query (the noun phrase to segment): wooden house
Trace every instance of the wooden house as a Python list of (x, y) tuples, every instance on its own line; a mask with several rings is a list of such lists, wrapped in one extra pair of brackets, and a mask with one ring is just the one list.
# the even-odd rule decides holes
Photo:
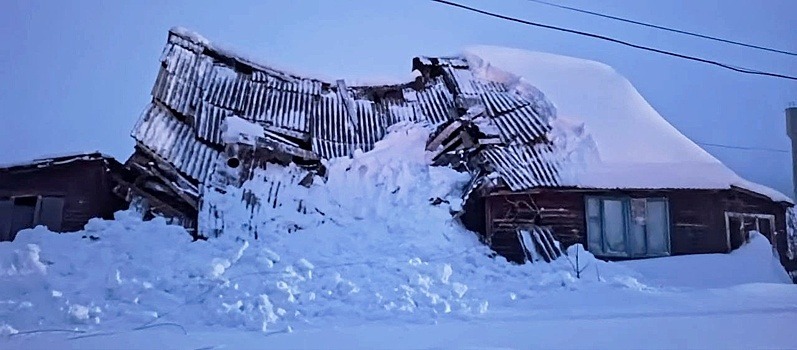
[(81, 230), (90, 218), (99, 218), (112, 219), (115, 211), (127, 208), (127, 203), (113, 193), (117, 183), (116, 179), (123, 170), (123, 166), (111, 157), (98, 153), (87, 153), (59, 156), (35, 160), (30, 162), (0, 167), (0, 241), (12, 241), (20, 230), (42, 225), (55, 232), (68, 232)]
[[(645, 103), (638, 118), (611, 128), (611, 118), (586, 120), (587, 129), (612, 130), (631, 141), (610, 151), (637, 161), (616, 166), (600, 161), (590, 165), (577, 160), (571, 149), (574, 141), (589, 150), (589, 141), (607, 144), (607, 133), (595, 132), (595, 141), (580, 127), (563, 126), (545, 85), (541, 91), (519, 77), (484, 64), (478, 56), (414, 58), (411, 68), (420, 73), (416, 81), (386, 86), (348, 86), (344, 80), (329, 82), (279, 71), (219, 47), (199, 35), (177, 28), (170, 30), (150, 102), (132, 132), (137, 150), (126, 164), (135, 175), (123, 184), (126, 197), (149, 208), (154, 214), (175, 217), (198, 236), (207, 237), (224, 233), (223, 213), (207, 197), (208, 191), (223, 192), (227, 186), (238, 186), (252, 178), (252, 169), (274, 163), (298, 165), (296, 174), (258, 181), (272, 182), (274, 198), (240, 198), (254, 215), (262, 215), (269, 208), (279, 205), (279, 187), (306, 185), (312, 174), (323, 175), (323, 159), (351, 156), (355, 151), (370, 151), (394, 124), (409, 122), (423, 124), (433, 130), (426, 149), (434, 154), (434, 164), (470, 173), (473, 179), (464, 190), (464, 209), (457, 215), (464, 225), (476, 233), (499, 254), (512, 261), (549, 260), (560, 253), (556, 240), (566, 247), (579, 242), (599, 257), (616, 259), (730, 251), (740, 246), (753, 228), (767, 236), (778, 250), (785, 246), (785, 209), (793, 204), (788, 198), (762, 186), (745, 181), (670, 126)], [(610, 105), (614, 111), (622, 111), (642, 97), (631, 94), (629, 101), (593, 100), (602, 96), (601, 86), (609, 86), (618, 79), (612, 76), (578, 93), (589, 102), (584, 113)], [(643, 162), (646, 156), (671, 147), (669, 154), (691, 155), (697, 163)], [(258, 126), (256, 135), (239, 134), (228, 125), (235, 120)], [(573, 142), (563, 142), (562, 130), (577, 134)], [(660, 133), (638, 138), (634, 134), (647, 128)], [(584, 65), (564, 67), (580, 77)], [(542, 59), (538, 76), (550, 79)], [(599, 66), (596, 76), (612, 71)]]

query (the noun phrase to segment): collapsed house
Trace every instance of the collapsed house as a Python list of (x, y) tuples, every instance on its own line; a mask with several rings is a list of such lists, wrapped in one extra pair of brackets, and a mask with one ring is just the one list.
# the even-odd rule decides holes
[[(580, 243), (597, 256), (608, 258), (633, 258), (730, 251), (742, 245), (751, 230), (760, 231), (784, 257), (786, 209), (792, 205), (789, 199), (759, 185), (738, 181), (674, 183), (615, 183), (599, 180), (620, 178), (618, 171), (643, 167), (605, 169), (596, 166), (592, 182), (573, 175), (573, 152), (561, 140), (561, 130), (555, 130), (556, 110), (541, 92), (514, 76), (484, 74), (477, 57), (415, 58), (411, 67), (421, 74), (411, 83), (381, 86), (348, 86), (345, 81), (327, 82), (286, 73), (257, 63), (213, 45), (208, 40), (182, 29), (170, 30), (150, 102), (131, 133), (136, 142), (135, 154), (124, 164), (132, 174), (118, 192), (147, 214), (170, 217), (200, 237), (218, 236), (224, 232), (223, 210), (202, 198), (253, 179), (254, 171), (272, 164), (291, 165), (291, 173), (272, 178), (259, 178), (274, 188), (267, 199), (244, 195), (240, 203), (252, 209), (252, 220), (280, 204), (280, 188), (306, 185), (324, 174), (324, 160), (370, 151), (392, 125), (408, 122), (423, 124), (434, 130), (427, 144), (434, 166), (448, 166), (471, 175), (472, 180), (464, 190), (464, 209), (455, 215), (497, 253), (514, 262), (550, 260), (561, 254), (561, 247)], [(648, 169), (680, 176), (667, 166)], [(736, 175), (720, 164), (723, 176)], [(584, 140), (583, 125), (577, 131)]]
[(69, 232), (81, 230), (91, 218), (99, 218), (112, 219), (115, 212), (126, 208), (128, 204), (115, 195), (114, 191), (125, 172), (124, 167), (111, 157), (97, 152), (53, 156), (23, 163), (0, 166), (0, 241), (12, 241), (20, 230), (42, 225), (54, 232)]

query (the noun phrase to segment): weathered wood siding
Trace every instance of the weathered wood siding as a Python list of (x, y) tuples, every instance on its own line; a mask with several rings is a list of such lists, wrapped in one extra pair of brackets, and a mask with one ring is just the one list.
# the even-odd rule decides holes
[(515, 227), (531, 223), (551, 227), (556, 237), (565, 247), (579, 242), (589, 249), (586, 234), (585, 197), (589, 195), (598, 196), (625, 196), (633, 198), (666, 198), (669, 203), (671, 255), (729, 252), (725, 218), (725, 211), (774, 215), (776, 237), (779, 248), (785, 247), (785, 205), (739, 189), (723, 190), (620, 190), (539, 189), (522, 193), (505, 191), (490, 194), (485, 199), (485, 239), (495, 251), (512, 261), (523, 262), (522, 249), (515, 233)]
[(515, 230), (519, 225), (534, 224), (551, 227), (556, 237), (565, 247), (577, 243), (585, 243), (585, 221), (584, 216), (585, 206), (583, 193), (562, 191), (537, 191), (526, 193), (509, 193), (497, 195), (491, 195), (486, 198), (486, 231), (487, 241), (494, 250), (511, 261), (522, 262), (524, 255)]
[(125, 208), (127, 204), (112, 193), (113, 181), (102, 160), (77, 160), (66, 164), (52, 165), (40, 168), (23, 168), (0, 171), (0, 198), (8, 198), (22, 196), (45, 196), (62, 197), (64, 201), (61, 231), (66, 232), (81, 230), (88, 220), (95, 217), (111, 219), (115, 211)]

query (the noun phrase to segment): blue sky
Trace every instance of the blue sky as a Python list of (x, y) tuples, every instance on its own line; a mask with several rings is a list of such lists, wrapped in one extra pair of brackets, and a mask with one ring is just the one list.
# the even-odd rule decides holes
[[(74, 2), (26, 0), (0, 1), (0, 150), (0, 163), (12, 162), (65, 151), (101, 150), (123, 160), (132, 152), (133, 142), (128, 134), (147, 101), (157, 72), (159, 55), (170, 26), (183, 26), (274, 66), (315, 75), (366, 80), (403, 79), (410, 76), (411, 58), (416, 55), (448, 55), (458, 53), (463, 47), (474, 44), (500, 45), (581, 57), (608, 63), (628, 78), (648, 101), (673, 125), (694, 141), (787, 150), (791, 147), (784, 126), (784, 107), (797, 100), (797, 82), (745, 75), (612, 44), (493, 19), (422, 0), (390, 1), (140, 1), (117, 2), (86, 0)], [(740, 1), (736, 0), (653, 1), (609, 0), (552, 0), (558, 3), (797, 52), (797, 0)], [(758, 69), (797, 75), (797, 57), (766, 53), (628, 25), (543, 6), (523, 0), (461, 0), (462, 3), (536, 21), (614, 36), (626, 40)], [(792, 194), (790, 154), (704, 147), (743, 176)]]

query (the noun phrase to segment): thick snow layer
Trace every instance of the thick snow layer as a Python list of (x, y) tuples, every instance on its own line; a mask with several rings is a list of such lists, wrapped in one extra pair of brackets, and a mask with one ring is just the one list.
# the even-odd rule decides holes
[[(777, 322), (794, 321), (797, 292), (772, 270), (773, 258), (759, 238), (721, 260), (713, 255), (690, 257), (694, 265), (713, 265), (705, 270), (738, 269), (736, 274), (709, 277), (703, 287), (735, 286), (718, 289), (678, 289), (702, 278), (702, 269), (688, 270), (678, 258), (651, 260), (648, 266), (600, 261), (576, 245), (568, 249), (568, 255), (549, 264), (514, 265), (492, 255), (488, 249), (451, 217), (468, 176), (446, 168), (429, 166), (424, 147), (428, 129), (400, 125), (370, 152), (328, 162), (328, 181), (315, 181), (309, 188), (293, 185), (274, 191), (267, 179), (282, 179), (289, 169), (271, 166), (239, 189), (229, 188), (226, 194), (207, 198), (224, 210), (227, 228), (222, 237), (194, 243), (181, 227), (168, 225), (161, 218), (142, 223), (132, 212), (118, 212), (115, 221), (92, 220), (82, 232), (58, 235), (40, 227), (20, 232), (15, 241), (0, 244), (0, 348), (131, 346), (169, 348), (261, 347), (267, 341), (270, 348), (356, 348), (541, 347), (625, 347), (729, 344), (718, 338), (701, 338), (694, 332), (676, 338), (656, 336), (662, 328), (685, 333), (701, 325), (746, 323), (762, 329)], [(278, 192), (277, 200), (259, 202), (270, 209), (255, 216), (240, 201), (242, 197), (271, 198)], [(784, 337), (753, 336), (740, 344), (784, 345)], [(649, 335), (651, 344), (625, 343), (606, 334)], [(580, 340), (563, 340), (561, 329), (589, 329)], [(683, 321), (686, 326), (673, 328), (673, 320)], [(692, 344), (682, 339), (704, 339)], [(408, 331), (419, 337), (404, 337)]]
[(254, 145), (258, 137), (264, 137), (265, 133), (265, 129), (260, 125), (236, 116), (229, 116), (224, 119), (222, 126), (222, 139), (228, 143), (235, 143), (239, 142)]
[(735, 186), (757, 192), (778, 201), (791, 201), (788, 197), (772, 189), (743, 179), (677, 130), (652, 108), (627, 79), (605, 64), (576, 58), (509, 48), (485, 46), (467, 48), (465, 54), (471, 67), (485, 77), (519, 86), (527, 85), (540, 90), (555, 104), (559, 116), (583, 121), (586, 132), (595, 141), (596, 153), (591, 155), (589, 164), (569, 164), (578, 168), (565, 176), (566, 185), (596, 188), (694, 188), (725, 189)]
[(653, 259), (637, 260), (619, 263), (642, 274), (650, 285), (655, 285), (700, 288), (716, 288), (727, 287), (747, 283), (765, 283), (775, 281), (789, 283), (791, 279), (777, 259), (773, 259), (773, 248), (769, 241), (759, 233), (754, 233), (749, 243), (729, 254), (688, 255)]
[[(317, 181), (309, 188), (293, 185), (280, 189), (276, 209), (271, 201), (260, 202), (271, 210), (255, 216), (240, 202), (244, 192), (261, 199), (277, 193), (258, 175), (241, 189), (230, 188), (226, 195), (205, 198), (224, 210), (227, 228), (221, 238), (191, 243), (187, 233), (160, 220), (141, 222), (122, 211), (115, 221), (92, 220), (82, 233), (54, 235), (42, 227), (21, 232), (13, 243), (0, 243), (0, 282), (4, 287), (0, 292), (0, 315), (13, 329), (28, 330), (49, 327), (94, 327), (106, 323), (126, 322), (146, 326), (170, 321), (187, 325), (216, 325), (269, 332), (325, 319), (347, 318), (377, 320), (402, 320), (425, 323), (444, 317), (474, 317), (488, 312), (492, 306), (511, 302), (509, 295), (526, 295), (536, 289), (565, 289), (599, 283), (607, 288), (636, 288), (640, 284), (620, 265), (601, 262), (582, 252), (581, 261), (600, 271), (578, 280), (565, 258), (551, 264), (516, 266), (490, 256), (489, 249), (452, 219), (451, 212), (457, 209), (461, 189), (470, 177), (448, 168), (429, 166), (424, 149), (429, 130), (421, 127), (398, 127), (370, 152), (356, 154), (353, 159), (334, 159), (327, 164), (328, 181)], [(266, 168), (266, 178), (288, 171), (280, 166)], [(258, 240), (252, 239), (254, 231), (258, 232)]]

